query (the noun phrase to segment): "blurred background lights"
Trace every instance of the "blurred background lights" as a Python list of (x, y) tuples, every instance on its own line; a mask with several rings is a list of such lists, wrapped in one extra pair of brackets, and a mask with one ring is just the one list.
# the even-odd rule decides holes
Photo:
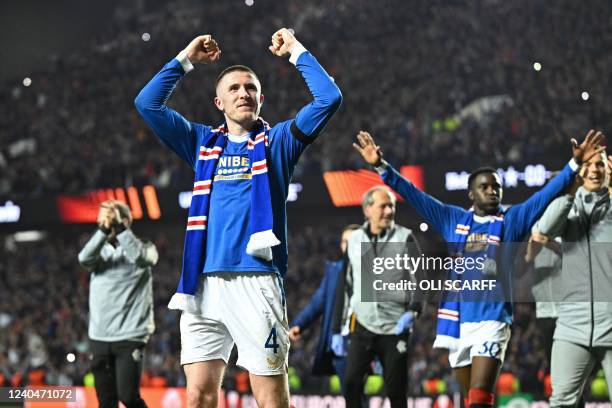
[(428, 224), (425, 223), (421, 223), (420, 225), (420, 229), (422, 232), (426, 232), (428, 229)]
[(75, 361), (76, 359), (75, 354), (71, 353), (68, 353), (66, 357), (67, 361), (71, 363)]
[(23, 79), (23, 85), (27, 87), (29, 87), (30, 86), (32, 82), (31, 78), (27, 77)]
[(254, 4), (254, 0), (245, 0), (245, 4), (248, 6), (252, 6)]
[(540, 63), (539, 62), (535, 62), (533, 65), (533, 69), (536, 71), (540, 71), (542, 67)]
[(583, 91), (581, 95), (582, 99), (585, 101), (589, 99), (589, 93), (585, 91)]
[(146, 33), (143, 33), (141, 37), (143, 41), (147, 42), (149, 41), (151, 37), (149, 33), (145, 32)]

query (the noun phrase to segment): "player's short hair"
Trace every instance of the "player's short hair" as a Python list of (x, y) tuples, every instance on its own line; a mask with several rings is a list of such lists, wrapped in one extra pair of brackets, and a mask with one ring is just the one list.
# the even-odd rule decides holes
[(364, 195), (362, 201), (362, 210), (369, 206), (373, 205), (374, 201), (373, 194), (378, 191), (382, 191), (386, 192), (394, 203), (396, 202), (396, 198), (394, 194), (390, 190), (384, 186), (374, 186), (367, 191)]
[(243, 72), (247, 72), (254, 76), (260, 84), (261, 86), (261, 82), (255, 72), (250, 68), (244, 65), (234, 65), (224, 69), (218, 76), (215, 83), (215, 88), (216, 90), (223, 77), (232, 72), (238, 71)]
[(131, 213), (131, 211), (128, 205), (120, 201), (116, 201), (116, 204), (120, 215), (122, 219), (127, 219), (129, 223), (129, 225), (131, 225), (133, 220)]
[(495, 168), (488, 166), (484, 166), (486, 167), (481, 167), (476, 169), (472, 171), (468, 178), (468, 190), (472, 189), (472, 184), (478, 175), (485, 173), (490, 173), (497, 174), (499, 177), (499, 174)]

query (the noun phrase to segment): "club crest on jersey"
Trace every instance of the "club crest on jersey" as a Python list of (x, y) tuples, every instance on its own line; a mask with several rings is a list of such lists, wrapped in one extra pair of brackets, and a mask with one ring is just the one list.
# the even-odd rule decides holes
[(465, 252), (472, 252), (485, 251), (487, 248), (487, 241), (488, 233), (473, 233), (468, 236), (466, 240), (465, 248)]

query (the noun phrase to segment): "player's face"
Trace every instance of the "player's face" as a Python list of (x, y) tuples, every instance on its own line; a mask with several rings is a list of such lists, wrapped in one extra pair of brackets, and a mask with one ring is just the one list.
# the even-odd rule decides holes
[(261, 93), (261, 85), (255, 76), (248, 72), (244, 71), (234, 71), (225, 75), (218, 84), (216, 92), (215, 104), (219, 110), (223, 112), (227, 120), (242, 125), (247, 125), (255, 121), (259, 115), (260, 110), (263, 103), (264, 97)]
[(365, 207), (364, 212), (366, 218), (374, 229), (378, 229), (383, 230), (389, 228), (394, 220), (395, 212), (395, 201), (388, 192), (379, 190), (373, 193), (373, 204)]
[(477, 215), (492, 215), (497, 213), (502, 197), (503, 192), (500, 178), (498, 174), (494, 173), (480, 173), (473, 181), (468, 194), (470, 200), (472, 200)]
[(605, 186), (606, 174), (606, 163), (603, 155), (597, 155), (583, 164), (580, 174), (583, 180), (583, 188), (590, 192), (598, 191)]

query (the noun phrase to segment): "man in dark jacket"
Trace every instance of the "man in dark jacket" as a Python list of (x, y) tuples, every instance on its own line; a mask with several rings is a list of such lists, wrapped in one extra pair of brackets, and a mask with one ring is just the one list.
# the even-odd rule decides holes
[[(336, 295), (341, 278), (346, 269), (346, 263), (344, 259), (336, 261), (327, 261), (325, 265), (325, 275), (320, 285), (307, 304), (294, 320), (289, 331), (289, 339), (294, 342), (300, 339), (302, 331), (306, 329), (322, 315), (321, 328), (312, 371), (313, 375), (330, 375), (337, 374), (343, 385), (346, 365), (346, 354), (336, 355), (331, 348), (332, 341), (334, 321), (343, 316), (343, 310), (338, 310), (344, 302), (336, 302)], [(352, 232), (361, 226), (353, 224), (344, 228), (341, 240), (341, 246), (342, 254), (346, 253), (348, 238)]]

